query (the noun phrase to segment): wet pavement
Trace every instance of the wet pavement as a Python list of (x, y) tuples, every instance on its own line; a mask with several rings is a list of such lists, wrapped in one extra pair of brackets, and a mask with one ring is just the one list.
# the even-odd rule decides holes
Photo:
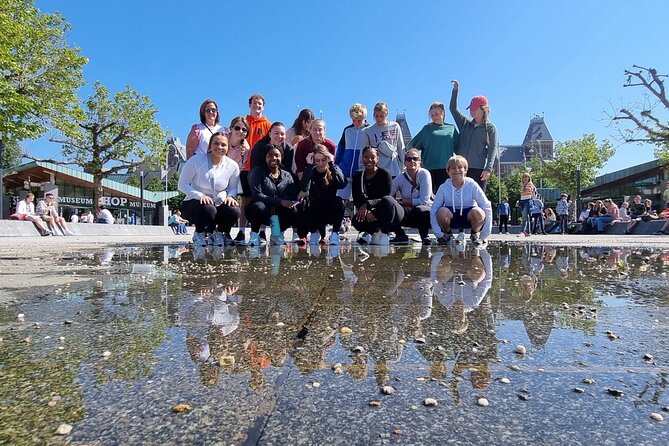
[[(388, 248), (355, 246), (291, 248), (192, 248), (188, 245), (128, 246), (67, 250), (42, 258), (14, 254), (0, 259), (17, 267), (0, 275), (0, 444), (414, 444), (669, 444), (667, 422), (651, 418), (669, 417), (669, 338), (669, 248), (547, 246), (494, 241), (484, 250), (417, 246)], [(16, 269), (32, 265), (40, 265), (38, 286), (20, 286), (27, 276)], [(53, 434), (62, 423), (73, 427), (67, 435)], [(429, 397), (437, 401), (437, 406), (424, 405)]]

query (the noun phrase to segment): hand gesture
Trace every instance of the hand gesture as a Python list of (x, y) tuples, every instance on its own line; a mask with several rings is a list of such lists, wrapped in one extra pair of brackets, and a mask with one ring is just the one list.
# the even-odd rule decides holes
[(224, 203), (225, 204), (229, 206), (236, 207), (240, 206), (239, 205), (235, 198), (229, 196), (225, 198)]
[(214, 202), (212, 198), (206, 195), (202, 195), (204, 196), (200, 197), (200, 203), (204, 205), (208, 205), (206, 204), (213, 205), (214, 203)]
[(306, 163), (310, 165), (313, 165), (313, 159), (314, 153), (312, 152), (306, 156)]
[(451, 82), (453, 85), (453, 90), (457, 92), (458, 90), (459, 92), (459, 81), (457, 80), (452, 80)]

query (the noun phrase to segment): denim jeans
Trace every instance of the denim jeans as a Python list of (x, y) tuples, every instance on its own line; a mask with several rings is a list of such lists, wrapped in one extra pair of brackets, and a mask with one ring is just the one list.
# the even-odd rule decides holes
[(520, 211), (522, 215), (522, 222), (521, 231), (527, 233), (525, 234), (530, 234), (530, 219), (531, 211), (530, 207), (531, 203), (531, 199), (524, 200), (520, 200), (519, 205), (520, 203)]

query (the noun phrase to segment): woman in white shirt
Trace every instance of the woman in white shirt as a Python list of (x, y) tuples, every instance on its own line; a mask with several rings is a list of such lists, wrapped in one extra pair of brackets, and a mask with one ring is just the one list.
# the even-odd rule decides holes
[(206, 246), (205, 232), (212, 231), (209, 244), (221, 246), (234, 244), (229, 234), (230, 229), (238, 221), (240, 214), (239, 205), (235, 198), (238, 192), (239, 176), (239, 167), (237, 163), (226, 156), (228, 151), (228, 138), (224, 133), (216, 132), (210, 139), (207, 153), (195, 155), (186, 162), (182, 169), (178, 184), (179, 190), (185, 193), (182, 210), (185, 217), (196, 226), (193, 241), (194, 245)]
[(196, 154), (206, 154), (207, 152), (210, 139), (213, 135), (221, 130), (219, 111), (216, 102), (212, 99), (206, 99), (201, 105), (199, 110), (200, 124), (193, 124), (186, 141), (186, 148), (187, 160)]

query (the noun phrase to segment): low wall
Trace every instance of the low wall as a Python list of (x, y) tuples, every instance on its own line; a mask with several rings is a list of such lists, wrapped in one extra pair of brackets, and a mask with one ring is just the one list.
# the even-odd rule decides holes
[[(172, 235), (173, 231), (171, 227), (165, 226), (134, 225), (119, 225), (115, 224), (111, 225), (92, 223), (68, 223), (68, 226), (73, 233), (78, 236), (163, 236)], [(0, 237), (31, 237), (40, 236), (38, 231), (32, 223), (27, 221), (5, 220), (0, 220)], [(193, 228), (191, 226), (188, 231), (192, 233)]]
[[(654, 221), (644, 222), (642, 221), (636, 224), (632, 229), (630, 233), (636, 235), (651, 235), (655, 232), (661, 230), (666, 220), (652, 220)], [(614, 224), (608, 225), (605, 228), (604, 233), (611, 235), (624, 235), (625, 230), (628, 226), (628, 222), (615, 222)], [(520, 233), (521, 225), (509, 225), (509, 233), (516, 234)], [(492, 234), (498, 234), (498, 226), (493, 226)], [(580, 223), (577, 223), (578, 230), (580, 231)]]

